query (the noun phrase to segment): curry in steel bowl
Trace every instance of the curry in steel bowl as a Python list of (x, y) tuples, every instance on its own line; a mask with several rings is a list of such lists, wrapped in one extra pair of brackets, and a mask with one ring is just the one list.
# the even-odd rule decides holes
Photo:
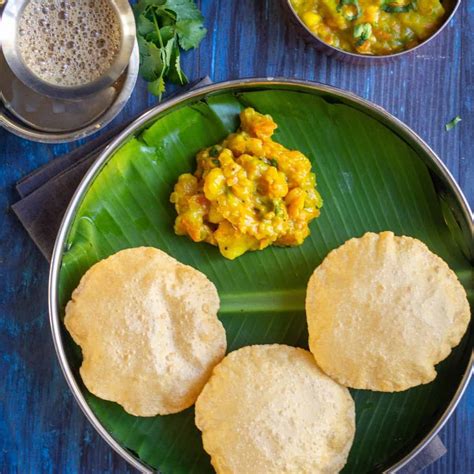
[(330, 46), (346, 51), (358, 54), (379, 56), (395, 54), (415, 47), (430, 37), (441, 27), (445, 20), (447, 11), (441, 0), (290, 0), (291, 5), (301, 20), (312, 34)]

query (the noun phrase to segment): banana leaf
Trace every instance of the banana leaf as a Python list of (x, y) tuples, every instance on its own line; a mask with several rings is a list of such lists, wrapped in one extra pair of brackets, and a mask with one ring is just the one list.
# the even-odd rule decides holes
[[(60, 303), (62, 310), (85, 271), (94, 263), (121, 249), (144, 245), (155, 246), (205, 273), (218, 289), (221, 300), (220, 318), (226, 328), (229, 351), (251, 344), (282, 343), (307, 348), (307, 331), (304, 309), (305, 289), (309, 276), (331, 250), (350, 238), (371, 231), (389, 230), (421, 239), (454, 269), (472, 298), (472, 267), (443, 218), (442, 204), (429, 170), (411, 146), (385, 125), (353, 106), (315, 94), (275, 89), (212, 95), (171, 111), (123, 145), (95, 178), (85, 195), (69, 232), (60, 272)], [(238, 114), (246, 105), (272, 115), (279, 126), (275, 139), (289, 148), (300, 150), (310, 158), (324, 202), (320, 217), (311, 223), (311, 236), (299, 247), (287, 248), (270, 247), (263, 251), (248, 253), (232, 261), (224, 259), (215, 247), (176, 236), (172, 230), (176, 212), (168, 199), (179, 174), (195, 170), (195, 153), (202, 148), (218, 142), (239, 126)], [(448, 359), (438, 366), (438, 377), (431, 383), (399, 393), (380, 393), (353, 389), (357, 415), (356, 437), (344, 472), (374, 472), (386, 469), (411, 451), (435, 424), (451, 399), (467, 366), (472, 346), (471, 329)], [(203, 450), (200, 434), (194, 424), (193, 408), (179, 414), (146, 418), (130, 416), (119, 405), (96, 398), (82, 386), (84, 394), (94, 413), (116, 440), (146, 464), (164, 473), (213, 473), (208, 456)], [(82, 352), (65, 333), (68, 357), (78, 379)]]

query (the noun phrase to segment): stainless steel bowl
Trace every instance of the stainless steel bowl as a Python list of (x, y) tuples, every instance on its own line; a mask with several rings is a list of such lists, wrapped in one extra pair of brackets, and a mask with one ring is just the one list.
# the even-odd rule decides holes
[[(43, 129), (39, 129), (32, 124), (30, 124), (20, 118), (18, 113), (14, 114), (3, 105), (3, 95), (0, 89), (0, 126), (14, 134), (28, 140), (45, 143), (62, 143), (71, 142), (91, 135), (101, 130), (115, 118), (120, 112), (128, 101), (133, 91), (137, 80), (139, 67), (139, 55), (138, 46), (136, 42), (128, 66), (116, 83), (107, 89), (115, 90), (115, 94), (111, 102), (103, 113), (92, 121), (84, 122), (78, 110), (76, 114), (72, 108), (73, 116), (69, 116), (65, 122), (71, 123), (72, 120), (76, 120), (76, 125), (72, 130), (54, 131), (47, 131)], [(50, 113), (54, 106), (50, 105), (42, 110), (42, 114)], [(102, 95), (100, 93), (95, 96), (88, 96), (83, 102), (94, 101), (94, 97)], [(39, 111), (36, 115), (40, 117)]]
[(128, 65), (135, 41), (135, 22), (133, 12), (127, 0), (108, 0), (116, 13), (120, 23), (121, 35), (121, 44), (120, 49), (109, 69), (99, 78), (89, 83), (79, 86), (64, 87), (47, 82), (41, 79), (28, 68), (23, 61), (18, 46), (18, 23), (24, 9), (30, 0), (9, 0), (4, 8), (0, 25), (0, 41), (6, 61), (16, 76), (27, 86), (41, 94), (55, 98), (70, 99), (76, 99), (97, 93), (112, 85), (121, 75)]
[[(64, 216), (56, 241), (51, 262), (49, 281), (49, 312), (52, 335), (57, 355), (65, 377), (79, 405), (93, 426), (115, 451), (133, 466), (143, 472), (152, 473), (151, 469), (130, 452), (120, 445), (99, 421), (86, 401), (71, 367), (66, 354), (63, 337), (63, 325), (60, 318), (59, 295), (59, 277), (63, 255), (66, 248), (67, 237), (79, 206), (93, 181), (114, 154), (132, 135), (136, 135), (149, 125), (175, 108), (191, 103), (217, 93), (277, 88), (314, 93), (330, 98), (334, 98), (366, 113), (382, 123), (397, 134), (413, 148), (452, 197), (452, 210), (462, 225), (466, 237), (472, 241), (474, 237), (474, 225), (470, 208), (458, 185), (444, 164), (423, 140), (402, 122), (380, 107), (351, 93), (332, 87), (311, 82), (271, 78), (232, 81), (214, 84), (189, 92), (155, 107), (141, 116), (115, 138), (94, 163), (85, 176), (75, 193)], [(386, 472), (394, 472), (402, 467), (417, 455), (436, 435), (446, 422), (456, 407), (469, 382), (474, 365), (474, 357), (472, 353), (462, 378), (451, 401), (443, 413), (439, 413), (437, 423), (414, 448), (408, 455), (398, 461)]]
[(412, 53), (427, 44), (440, 34), (445, 28), (454, 15), (461, 4), (461, 0), (444, 0), (443, 5), (446, 11), (445, 20), (437, 31), (431, 36), (416, 46), (412, 48), (396, 53), (387, 55), (367, 55), (351, 52), (329, 45), (319, 38), (316, 34), (311, 31), (298, 15), (292, 4), (291, 0), (283, 0), (287, 11), (291, 19), (300, 30), (307, 42), (313, 45), (319, 50), (330, 56), (349, 62), (357, 64), (371, 62), (369, 61), (384, 62)]

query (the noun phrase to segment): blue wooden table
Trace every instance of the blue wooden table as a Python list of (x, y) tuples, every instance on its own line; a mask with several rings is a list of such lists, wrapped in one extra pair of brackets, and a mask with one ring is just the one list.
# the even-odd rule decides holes
[[(445, 31), (429, 45), (392, 63), (355, 67), (324, 56), (302, 41), (296, 28), (288, 22), (279, 0), (202, 0), (201, 5), (209, 32), (198, 51), (184, 54), (184, 69), (192, 80), (208, 74), (215, 81), (255, 76), (279, 76), (317, 81), (349, 90), (384, 107), (415, 130), (439, 155), (460, 185), (472, 207), (474, 203), (474, 136), (473, 132), (474, 116), (474, 0), (464, 0), (458, 13)], [(18, 198), (14, 189), (15, 182), (27, 173), (82, 143), (55, 146), (32, 143), (14, 136), (0, 129), (0, 472), (72, 472), (122, 472), (133, 471), (106, 444), (88, 423), (69, 392), (55, 356), (48, 323), (47, 300), (48, 265), (8, 207)], [(425, 472), (465, 474), (474, 473), (474, 383), (471, 384), (456, 411), (440, 434), (449, 453)], [(154, 104), (156, 99), (148, 95), (145, 85), (140, 79), (131, 100), (114, 124)], [(463, 121), (450, 132), (445, 132), (444, 125), (459, 113)]]

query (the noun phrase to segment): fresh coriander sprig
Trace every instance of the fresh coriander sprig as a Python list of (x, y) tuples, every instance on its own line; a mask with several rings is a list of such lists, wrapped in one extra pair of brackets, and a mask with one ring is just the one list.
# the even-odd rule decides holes
[(188, 80), (181, 68), (180, 61), (180, 49), (187, 50), (197, 47), (208, 31), (203, 27), (203, 17), (193, 0), (140, 0), (134, 7), (137, 26), (137, 37), (140, 53), (140, 74), (148, 83), (148, 90), (153, 94), (161, 98), (166, 86), (166, 81), (181, 85), (187, 84)]

